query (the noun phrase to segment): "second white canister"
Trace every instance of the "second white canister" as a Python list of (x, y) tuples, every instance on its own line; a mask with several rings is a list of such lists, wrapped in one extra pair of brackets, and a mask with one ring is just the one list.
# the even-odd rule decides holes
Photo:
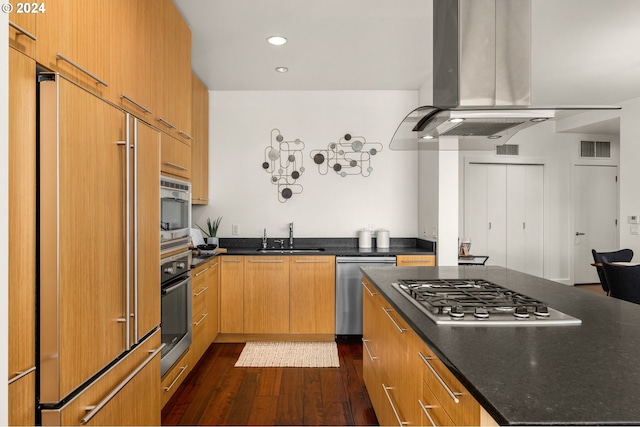
[(389, 236), (389, 231), (387, 230), (378, 230), (376, 234), (376, 244), (377, 248), (382, 249), (388, 249), (390, 245), (389, 244), (390, 239)]
[(359, 244), (359, 248), (364, 249), (370, 249), (372, 246), (372, 235), (371, 231), (367, 230), (361, 230), (358, 232)]

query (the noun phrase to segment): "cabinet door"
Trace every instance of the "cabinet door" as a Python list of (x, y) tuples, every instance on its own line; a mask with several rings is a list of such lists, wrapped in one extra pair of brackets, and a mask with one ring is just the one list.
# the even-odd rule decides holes
[(10, 24), (9, 31), (9, 46), (26, 55), (31, 58), (35, 58), (35, 46), (36, 40), (34, 40), (36, 29), (36, 18), (37, 14), (29, 13), (15, 13), (15, 11), (9, 15)]
[(170, 370), (165, 373), (160, 386), (161, 392), (161, 406), (164, 407), (188, 375), (192, 369), (191, 356), (191, 349), (188, 349), (182, 356), (173, 366)]
[(162, 133), (161, 152), (161, 169), (163, 173), (172, 175), (189, 180), (192, 176), (191, 167), (191, 147), (167, 134)]
[(9, 379), (35, 366), (35, 298), (36, 266), (35, 262), (36, 244), (36, 108), (35, 61), (13, 49), (9, 49), (9, 222), (8, 226), (9, 268), (9, 305), (9, 340), (8, 369)]
[(137, 334), (131, 334), (136, 340), (144, 336), (160, 324), (160, 295), (158, 288), (160, 281), (159, 261), (160, 245), (159, 227), (160, 217), (159, 194), (160, 164), (160, 132), (140, 121), (134, 120), (134, 140), (135, 164), (137, 168), (137, 178), (136, 182), (137, 190), (137, 201), (132, 201), (135, 205), (137, 212), (133, 219), (136, 223), (137, 236), (133, 236), (137, 246), (133, 251), (137, 256), (137, 277), (133, 279), (137, 284), (137, 297), (133, 294), (134, 310), (137, 320)]
[(335, 334), (335, 258), (331, 256), (292, 256), (290, 260), (290, 333)]
[(36, 400), (35, 393), (35, 381), (36, 373), (32, 372), (9, 384), (8, 389), (8, 425), (13, 426), (35, 426), (35, 404)]
[(244, 272), (243, 257), (233, 256), (223, 256), (220, 261), (221, 262), (220, 279), (220, 333), (244, 333), (244, 328), (243, 324), (244, 320)]
[(209, 289), (207, 305), (208, 306), (210, 315), (208, 319), (208, 335), (209, 333), (208, 342), (210, 343), (214, 341), (219, 332), (219, 289), (220, 283), (219, 276), (220, 264), (219, 257), (216, 257), (214, 261), (211, 264), (208, 280), (209, 285)]
[(435, 255), (397, 255), (396, 260), (397, 266), (435, 266)]
[(192, 124), (192, 128), (194, 140), (192, 142), (192, 204), (207, 204), (209, 199), (208, 191), (208, 155), (209, 157), (208, 116), (208, 91), (204, 85), (194, 73), (192, 76), (192, 113), (193, 119)]
[(261, 256), (259, 257), (245, 257), (244, 264), (245, 272), (244, 295), (244, 333), (248, 334), (257, 333), (289, 333), (289, 257), (281, 257)]

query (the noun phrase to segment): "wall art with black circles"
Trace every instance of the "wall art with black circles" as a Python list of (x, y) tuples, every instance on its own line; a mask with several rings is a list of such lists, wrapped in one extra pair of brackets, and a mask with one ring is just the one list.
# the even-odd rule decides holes
[(360, 175), (364, 177), (370, 176), (373, 171), (372, 158), (382, 151), (383, 145), (378, 142), (367, 142), (366, 138), (361, 136), (353, 136), (349, 134), (345, 134), (338, 142), (332, 142), (328, 144), (326, 149), (311, 150), (310, 155), (317, 167), (320, 174), (325, 175), (331, 171), (343, 177), (351, 175)]
[(278, 200), (282, 203), (287, 202), (294, 194), (300, 194), (303, 190), (303, 186), (297, 182), (305, 170), (303, 163), (303, 151), (305, 147), (304, 142), (299, 139), (289, 140), (285, 140), (279, 129), (274, 128), (271, 132), (270, 144), (264, 149), (264, 160), (262, 164), (263, 170), (271, 175), (270, 182), (277, 187)]

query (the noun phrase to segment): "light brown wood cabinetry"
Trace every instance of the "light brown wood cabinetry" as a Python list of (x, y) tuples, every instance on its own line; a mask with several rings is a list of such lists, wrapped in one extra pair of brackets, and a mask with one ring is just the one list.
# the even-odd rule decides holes
[(160, 388), (161, 386), (161, 407), (164, 407), (165, 405), (173, 395), (191, 371), (193, 367), (191, 354), (191, 349), (188, 349), (182, 356), (165, 374), (162, 378)]
[(435, 255), (398, 255), (396, 258), (396, 262), (397, 266), (436, 266), (436, 259)]
[(13, 426), (35, 426), (35, 382), (36, 372), (34, 371), (8, 384), (8, 425)]
[(191, 147), (183, 142), (165, 133), (162, 133), (161, 144), (161, 169), (163, 174), (166, 174), (180, 178), (189, 180), (192, 174), (191, 169)]
[(239, 256), (223, 256), (220, 261), (220, 333), (240, 334), (244, 333), (244, 268), (243, 257)]
[(217, 334), (218, 322), (218, 272), (219, 262), (217, 257), (204, 263), (192, 271), (193, 282), (192, 289), (193, 339), (191, 347), (191, 356), (192, 364), (195, 365), (207, 349)]
[(331, 256), (291, 256), (289, 270), (289, 288), (290, 302), (289, 309), (291, 333), (330, 334), (335, 333), (335, 258)]
[(207, 204), (209, 199), (208, 180), (208, 176), (209, 136), (208, 131), (209, 113), (209, 101), (207, 89), (194, 73), (192, 76), (192, 112), (193, 116), (192, 129), (194, 139), (191, 146), (192, 152), (192, 204)]
[[(9, 268), (8, 294), (9, 298), (9, 324), (8, 379), (11, 380), (35, 367), (35, 342), (36, 268), (35, 258), (36, 250), (36, 106), (35, 61), (14, 49), (9, 49), (9, 220), (8, 228)], [(23, 394), (30, 384), (33, 389), (29, 391), (34, 394), (33, 381), (34, 375), (30, 375), (31, 380), (19, 379), (20, 385), (11, 385), (9, 391), (9, 399), (20, 400), (13, 393)], [(29, 405), (33, 413), (35, 409), (35, 400), (21, 402), (21, 405)], [(22, 408), (15, 408), (23, 413)]]
[(36, 39), (36, 14), (28, 13), (14, 13), (9, 14), (10, 27), (9, 25), (9, 46), (14, 49), (30, 57), (35, 59)]
[(285, 256), (278, 257), (268, 256), (251, 257), (244, 257), (244, 334), (279, 333), (289, 333), (289, 258)]
[(160, 425), (160, 395), (157, 390), (160, 386), (160, 362), (161, 332), (157, 331), (140, 344), (104, 374), (59, 410), (42, 410), (42, 425)]
[(498, 425), (495, 421), (479, 404), (442, 362), (377, 290), (368, 279), (363, 279), (363, 377), (380, 425), (397, 425), (404, 422), (410, 425)]
[(211, 314), (208, 319), (208, 331), (209, 335), (208, 340), (209, 343), (213, 342), (219, 333), (219, 314), (220, 276), (220, 257), (215, 257), (210, 263), (210, 269), (208, 281), (209, 285), (208, 300), (207, 304)]

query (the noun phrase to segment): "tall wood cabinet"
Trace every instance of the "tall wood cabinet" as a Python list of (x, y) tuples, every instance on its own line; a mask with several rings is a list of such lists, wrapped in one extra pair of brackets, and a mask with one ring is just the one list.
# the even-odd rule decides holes
[(9, 265), (9, 325), (8, 373), (9, 387), (9, 425), (35, 425), (35, 348), (36, 266), (35, 261), (36, 241), (36, 106), (35, 61), (11, 47), (9, 53), (9, 220), (8, 228)]
[(194, 140), (192, 142), (192, 204), (207, 204), (209, 200), (208, 176), (209, 138), (208, 130), (209, 110), (209, 98), (207, 89), (197, 76), (193, 73), (192, 80), (192, 109), (193, 121), (192, 128)]
[(488, 164), (479, 164), (471, 163), (465, 170), (464, 221), (464, 237), (471, 239), (471, 253), (479, 255), (488, 255), (487, 265), (498, 265), (541, 277), (544, 275), (543, 239), (544, 233), (544, 167), (540, 165)]

